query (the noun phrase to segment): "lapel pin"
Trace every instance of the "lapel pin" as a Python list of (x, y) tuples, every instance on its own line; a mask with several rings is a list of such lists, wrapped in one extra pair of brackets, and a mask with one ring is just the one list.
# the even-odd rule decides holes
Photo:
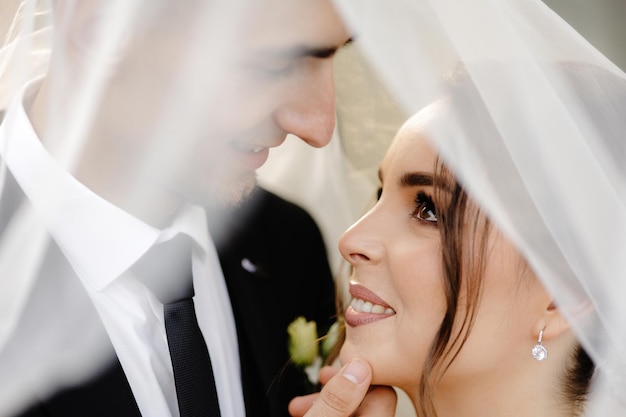
[(248, 258), (244, 258), (241, 260), (241, 264), (242, 268), (251, 274), (255, 276), (256, 276), (264, 278), (268, 277), (268, 275), (264, 268), (260, 265), (256, 264), (253, 262)]

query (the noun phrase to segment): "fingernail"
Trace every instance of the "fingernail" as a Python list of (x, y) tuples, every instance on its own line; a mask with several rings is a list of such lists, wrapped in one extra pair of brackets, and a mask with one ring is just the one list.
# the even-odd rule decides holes
[(369, 368), (357, 359), (353, 359), (343, 371), (342, 375), (347, 379), (357, 385), (363, 382), (367, 377), (369, 373)]

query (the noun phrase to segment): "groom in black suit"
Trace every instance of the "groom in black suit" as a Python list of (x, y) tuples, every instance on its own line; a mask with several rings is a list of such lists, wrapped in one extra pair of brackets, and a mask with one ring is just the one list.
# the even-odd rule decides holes
[(256, 187), (251, 196), (242, 206), (228, 214), (228, 235), (217, 239), (217, 246), (235, 314), (241, 362), (244, 396), (247, 417), (288, 416), (287, 405), (293, 397), (309, 392), (310, 384), (304, 372), (289, 362), (287, 327), (299, 315), (316, 322), (319, 336), (325, 334), (336, 317), (335, 289), (322, 236), (312, 217), (302, 208), (260, 187)]
[[(63, 190), (71, 188), (79, 197), (67, 203), (89, 202), (59, 214), (59, 228), (52, 232), (32, 288), (17, 311), (18, 325), (0, 351), (0, 377), (6, 382), (12, 375), (20, 377), (19, 404), (41, 400), (25, 412), (37, 416), (75, 416), (140, 415), (168, 415), (180, 405), (175, 370), (168, 369), (170, 336), (162, 328), (164, 306), (172, 304), (130, 269), (157, 245), (175, 240), (167, 231), (193, 238), (193, 276), (197, 312), (221, 304), (227, 291), (236, 329), (229, 333), (231, 318), (222, 322), (220, 314), (199, 316), (217, 326), (201, 328), (203, 338), (214, 344), (238, 339), (242, 375), (234, 375), (233, 356), (214, 348), (223, 360), (212, 360), (220, 402), (228, 403), (221, 417), (237, 417), (241, 395), (227, 395), (242, 392), (247, 414), (277, 410), (281, 416), (288, 398), (307, 380), (286, 362), (287, 324), (301, 314), (318, 322), (323, 332), (334, 309), (331, 280), (321, 238), (310, 219), (288, 204), (256, 190), (250, 201), (261, 200), (260, 215), (230, 241), (216, 240), (226, 281), (209, 289), (196, 287), (197, 281), (219, 283), (219, 268), (205, 261), (213, 255), (206, 241), (206, 231), (174, 229), (172, 219), (181, 214), (198, 215), (185, 209), (218, 203), (235, 206), (255, 188), (255, 169), (264, 162), (271, 147), (280, 146), (290, 133), (316, 148), (328, 144), (335, 125), (332, 56), (350, 38), (330, 1), (308, 0), (296, 3), (249, 2), (257, 12), (234, 52), (243, 53), (233, 70), (223, 74), (229, 91), (219, 90), (209, 110), (197, 107), (206, 93), (200, 88), (180, 91), (191, 94), (175, 106), (186, 110), (173, 116), (206, 115), (193, 119), (203, 130), (180, 165), (179, 145), (187, 138), (171, 133), (189, 118), (163, 123), (168, 129), (155, 133), (171, 97), (183, 72), (180, 52), (201, 39), (185, 39), (199, 24), (205, 2), (165, 2), (147, 16), (156, 20), (125, 31), (121, 48), (102, 62), (106, 83), (91, 105), (72, 108), (89, 90), (80, 82), (91, 78), (98, 35), (107, 36), (98, 20), (118, 17), (107, 13), (106, 2), (55, 1), (55, 37), (45, 77), (30, 84), (9, 106), (0, 140), (27, 157), (8, 164), (9, 154), (2, 154), (8, 168), (0, 202), (1, 215), (7, 216), (1, 238), (13, 224), (12, 211), (18, 201), (42, 213), (51, 206), (29, 196), (24, 184), (35, 174), (43, 175), (39, 185), (53, 178)], [(84, 345), (112, 358), (111, 362), (76, 385), (55, 364), (70, 362), (65, 348)], [(31, 164), (30, 157), (46, 161), (56, 158), (55, 151), (77, 124), (76, 112), (92, 109), (79, 159), (70, 172), (63, 164)], [(121, 243), (81, 256), (85, 241), (99, 248), (101, 233), (115, 229)], [(154, 149), (167, 149), (160, 154), (159, 168), (145, 173), (140, 168)], [(87, 270), (105, 284), (95, 287), (85, 282)], [(53, 372), (36, 377), (42, 357)], [(93, 219), (94, 205), (107, 212), (106, 220)], [(137, 249), (131, 256), (123, 250), (125, 236)], [(53, 378), (54, 386), (38, 384), (45, 377)], [(39, 356), (26, 356), (20, 351), (25, 347)], [(151, 197), (137, 204), (139, 192)], [(32, 380), (35, 393), (25, 393)], [(70, 239), (60, 243), (58, 233)], [(270, 247), (264, 239), (279, 241)], [(276, 67), (288, 69), (276, 75)], [(114, 263), (120, 270), (107, 270)], [(272, 13), (279, 4), (282, 13)]]
[[(250, 198), (237, 209), (219, 217), (222, 221), (216, 235), (216, 242), (236, 321), (243, 392), (247, 417), (288, 417), (287, 406), (292, 397), (309, 393), (310, 384), (304, 372), (289, 362), (287, 327), (292, 320), (299, 316), (316, 321), (319, 335), (325, 334), (335, 317), (335, 289), (322, 237), (316, 223), (304, 209), (257, 186)], [(63, 390), (29, 409), (20, 417), (67, 417), (87, 415), (94, 417), (103, 417), (116, 415), (133, 416), (140, 415), (119, 362), (115, 360), (95, 378), (79, 386)], [(19, 195), (16, 185), (9, 177), (4, 196)], [(84, 308), (92, 313), (90, 305), (86, 302)], [(0, 215), (0, 233), (4, 224)]]

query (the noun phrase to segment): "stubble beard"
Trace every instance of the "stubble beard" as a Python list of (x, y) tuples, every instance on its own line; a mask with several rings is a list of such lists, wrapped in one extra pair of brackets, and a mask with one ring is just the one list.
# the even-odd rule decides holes
[(235, 179), (217, 178), (210, 180), (202, 190), (195, 190), (191, 193), (187, 194), (192, 203), (202, 206), (211, 211), (217, 210), (220, 211), (226, 211), (234, 209), (242, 205), (251, 194), (257, 184), (256, 173), (252, 172)]
[(216, 184), (214, 207), (220, 209), (226, 210), (236, 208), (243, 204), (251, 194), (257, 184), (256, 173), (254, 172), (242, 177), (231, 183), (224, 183)]

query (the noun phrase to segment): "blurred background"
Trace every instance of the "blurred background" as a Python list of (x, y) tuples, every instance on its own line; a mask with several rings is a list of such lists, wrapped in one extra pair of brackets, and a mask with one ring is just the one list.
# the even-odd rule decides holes
[(626, 70), (626, 27), (624, 23), (626, 16), (626, 0), (544, 0), (544, 2), (572, 26), (592, 44), (622, 69)]

